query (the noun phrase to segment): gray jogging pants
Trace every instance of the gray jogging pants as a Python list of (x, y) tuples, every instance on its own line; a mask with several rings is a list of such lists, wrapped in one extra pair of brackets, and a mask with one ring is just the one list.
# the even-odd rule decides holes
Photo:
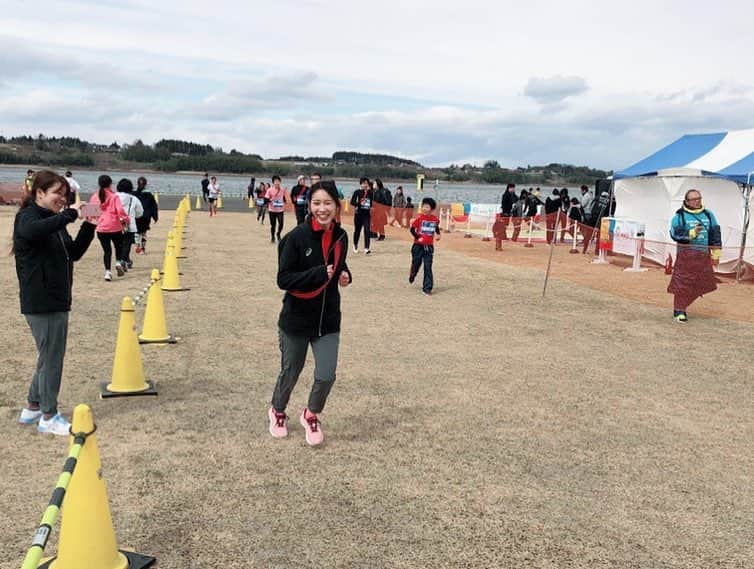
[(279, 412), (284, 412), (288, 404), (290, 397), (305, 364), (309, 344), (311, 344), (315, 362), (314, 379), (310, 393), (307, 407), (313, 413), (319, 413), (323, 410), (330, 391), (335, 380), (339, 343), (339, 333), (334, 333), (319, 337), (294, 336), (287, 334), (279, 329), (279, 344), (281, 352), (281, 370), (277, 380), (272, 399), (272, 407)]
[(61, 384), (64, 357), (66, 351), (69, 311), (25, 315), (35, 341), (38, 352), (37, 366), (33, 376), (28, 395), (28, 402), (32, 404), (38, 404), (44, 414), (56, 414), (58, 397)]

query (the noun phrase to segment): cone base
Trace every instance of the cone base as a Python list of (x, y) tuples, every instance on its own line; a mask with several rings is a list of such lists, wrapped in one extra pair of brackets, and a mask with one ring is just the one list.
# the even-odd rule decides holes
[[(158, 560), (154, 557), (128, 551), (119, 550), (120, 553), (125, 556), (128, 561), (128, 569), (145, 569), (153, 565)], [(53, 558), (38, 566), (38, 569), (48, 569), (56, 558), (55, 556)]]
[(185, 287), (177, 288), (169, 288), (161, 287), (161, 291), (172, 292), (183, 291), (187, 291), (192, 290), (189, 288), (183, 288)]
[(148, 380), (146, 381), (148, 388), (138, 391), (115, 392), (108, 389), (110, 382), (102, 382), (100, 385), (101, 389), (100, 394), (101, 399), (117, 397), (136, 396), (157, 396), (158, 394), (154, 382)]
[(138, 340), (139, 344), (173, 344), (177, 343), (177, 339), (172, 335), (168, 335), (168, 338), (160, 338), (156, 339), (148, 338), (143, 338), (142, 336), (138, 336)]

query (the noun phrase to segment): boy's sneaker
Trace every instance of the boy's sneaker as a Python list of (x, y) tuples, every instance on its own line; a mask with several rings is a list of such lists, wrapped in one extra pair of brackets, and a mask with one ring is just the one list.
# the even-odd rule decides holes
[(427, 291), (423, 290), (422, 293), (426, 296), (430, 296), (432, 295), (432, 291)]
[(70, 435), (70, 430), (71, 426), (67, 419), (58, 413), (48, 420), (44, 419), (44, 417), (40, 418), (37, 429), (39, 433), (52, 434), (62, 436), (66, 436)]
[(288, 416), (284, 413), (277, 412), (274, 408), (270, 407), (268, 411), (269, 425), (269, 431), (272, 436), (276, 438), (282, 438), (288, 436), (287, 425)]
[(353, 248), (353, 252), (356, 253), (358, 253), (358, 249), (355, 245)]
[(365, 254), (368, 255), (371, 253), (370, 249), (366, 248), (364, 251)]
[(304, 427), (306, 435), (306, 442), (311, 446), (315, 446), (321, 444), (324, 438), (321, 428), (321, 424), (316, 414), (312, 413), (305, 407), (300, 417), (300, 424)]
[(108, 270), (106, 270), (104, 274), (104, 280), (107, 281), (111, 281), (112, 279), (112, 272)]
[(118, 276), (121, 277), (125, 274), (125, 271), (123, 266), (120, 262), (116, 262), (115, 267)]
[(682, 311), (674, 311), (674, 320), (679, 323), (686, 323), (688, 320), (686, 313)]
[(408, 280), (409, 284), (413, 284), (415, 280), (415, 276), (417, 275), (411, 274), (410, 273)]
[(25, 425), (30, 425), (35, 423), (39, 421), (43, 414), (40, 409), (32, 410), (24, 407), (21, 412), (18, 422)]
[(126, 265), (127, 269), (132, 269), (133, 265), (133, 261), (132, 260), (128, 260), (127, 262), (126, 260)]

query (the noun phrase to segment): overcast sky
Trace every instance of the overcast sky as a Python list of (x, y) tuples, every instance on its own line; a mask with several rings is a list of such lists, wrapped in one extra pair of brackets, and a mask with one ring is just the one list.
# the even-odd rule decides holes
[(683, 134), (754, 127), (754, 58), (750, 34), (754, 3), (750, 0), (720, 0), (716, 2), (573, 0), (484, 1), (338, 0), (199, 1), (93, 0), (0, 0), (0, 134), (70, 135), (101, 143), (178, 138), (273, 157), (292, 154), (326, 156), (339, 149), (395, 154), (431, 165), (498, 160), (504, 167), (563, 162), (609, 169), (623, 168)]

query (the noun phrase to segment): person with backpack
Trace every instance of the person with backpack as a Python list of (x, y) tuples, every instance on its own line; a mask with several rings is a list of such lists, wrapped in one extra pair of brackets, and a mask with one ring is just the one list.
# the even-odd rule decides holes
[(133, 264), (130, 255), (131, 246), (136, 242), (137, 227), (136, 220), (144, 215), (143, 207), (140, 201), (133, 193), (133, 184), (129, 179), (123, 178), (118, 183), (116, 187), (118, 196), (129, 219), (128, 226), (124, 228), (124, 232), (120, 257), (124, 265), (124, 270), (132, 269)]
[(147, 234), (151, 227), (151, 222), (157, 223), (159, 218), (159, 207), (153, 194), (146, 190), (148, 182), (144, 176), (140, 176), (137, 180), (137, 189), (135, 195), (142, 205), (143, 211), (143, 215), (136, 219), (137, 232), (135, 253), (144, 255), (146, 252)]
[(297, 179), (297, 184), (290, 189), (290, 197), (294, 204), (296, 220), (298, 225), (304, 222), (307, 213), (308, 203), (308, 199), (310, 188), (306, 184), (306, 177), (303, 175), (299, 175)]
[(722, 244), (721, 228), (713, 212), (703, 206), (701, 191), (691, 188), (685, 194), (682, 207), (678, 209), (670, 224), (670, 236), (677, 243), (676, 260), (671, 279), (666, 292), (674, 294), (674, 320), (680, 324), (688, 321), (686, 310), (696, 299), (717, 289), (717, 284), (714, 274), (714, 269), (719, 263)]

